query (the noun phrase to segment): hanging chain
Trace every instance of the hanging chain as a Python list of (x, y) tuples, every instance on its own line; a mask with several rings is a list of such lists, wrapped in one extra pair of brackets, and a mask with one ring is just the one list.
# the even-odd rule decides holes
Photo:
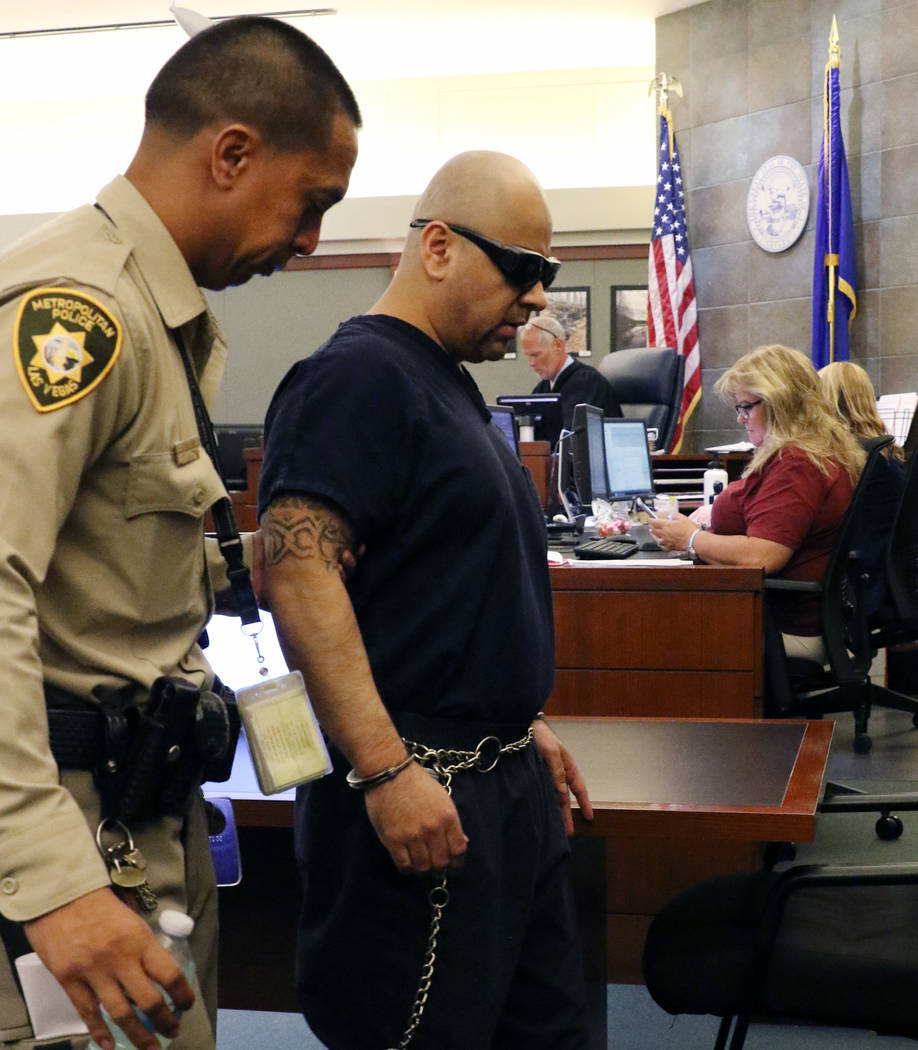
[[(483, 773), (493, 772), (501, 756), (524, 750), (533, 740), (533, 731), (531, 727), (523, 738), (503, 746), (497, 737), (489, 736), (482, 739), (474, 751), (447, 749), (433, 749), (408, 740), (404, 741), (410, 754), (440, 781), (447, 794), (451, 796), (453, 774), (473, 769)], [(404, 1034), (396, 1047), (389, 1050), (406, 1050), (417, 1031), (428, 1000), (436, 962), (436, 951), (443, 913), (449, 901), (447, 877), (445, 872), (437, 877), (435, 884), (428, 894), (432, 912), (427, 944), (425, 950), (420, 980)]]

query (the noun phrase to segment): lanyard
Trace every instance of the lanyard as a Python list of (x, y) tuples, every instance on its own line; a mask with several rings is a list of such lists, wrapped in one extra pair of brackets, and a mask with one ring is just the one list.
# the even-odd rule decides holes
[[(260, 650), (257, 637), (263, 627), (248, 567), (244, 563), (243, 548), (231, 502), (227, 496), (223, 496), (210, 508), (220, 551), (225, 561), (234, 604), (242, 622), (242, 632), (252, 637), (260, 665), (265, 662)], [(212, 424), (183, 339), (179, 330), (173, 329), (188, 382), (200, 440), (222, 480), (222, 473)]]

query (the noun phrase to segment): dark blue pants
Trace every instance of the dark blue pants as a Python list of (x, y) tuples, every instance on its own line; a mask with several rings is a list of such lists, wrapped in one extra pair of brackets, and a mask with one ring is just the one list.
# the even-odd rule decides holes
[[(451, 793), (470, 841), (462, 871), (448, 876), (449, 901), (443, 915), (429, 1000), (410, 1048), (420, 1050), (582, 1050), (586, 1045), (582, 964), (569, 871), (569, 848), (549, 772), (533, 744), (523, 752), (503, 756), (492, 773), (456, 773)], [(398, 1045), (406, 1027), (419, 982), (430, 926), (429, 879), (400, 874), (367, 820), (362, 796), (345, 785), (346, 762), (336, 753), (334, 774), (299, 790), (296, 808), (296, 849), (304, 893), (297, 952), (297, 986), (302, 1010), (313, 1032), (332, 1050), (385, 1050)], [(402, 734), (429, 746), (473, 749), (481, 738), (493, 733), (505, 743), (523, 736), (527, 728), (434, 720), (412, 716), (396, 717)]]

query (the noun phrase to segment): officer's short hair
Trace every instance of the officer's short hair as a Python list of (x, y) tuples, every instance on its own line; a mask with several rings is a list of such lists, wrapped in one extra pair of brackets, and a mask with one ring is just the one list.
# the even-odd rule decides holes
[(341, 112), (360, 128), (361, 114), (351, 88), (327, 54), (303, 32), (276, 19), (249, 15), (219, 22), (194, 35), (166, 62), (148, 89), (145, 106), (146, 121), (179, 136), (190, 137), (224, 119), (256, 126), (268, 146), (283, 152), (325, 148), (331, 141), (333, 118)]

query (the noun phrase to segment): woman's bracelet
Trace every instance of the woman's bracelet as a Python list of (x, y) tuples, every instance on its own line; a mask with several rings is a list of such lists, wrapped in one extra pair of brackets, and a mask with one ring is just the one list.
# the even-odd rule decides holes
[(359, 791), (368, 791), (392, 780), (415, 760), (414, 755), (409, 752), (403, 760), (396, 764), (374, 774), (364, 777), (358, 776), (355, 769), (351, 769), (347, 775), (346, 780), (349, 787)]

